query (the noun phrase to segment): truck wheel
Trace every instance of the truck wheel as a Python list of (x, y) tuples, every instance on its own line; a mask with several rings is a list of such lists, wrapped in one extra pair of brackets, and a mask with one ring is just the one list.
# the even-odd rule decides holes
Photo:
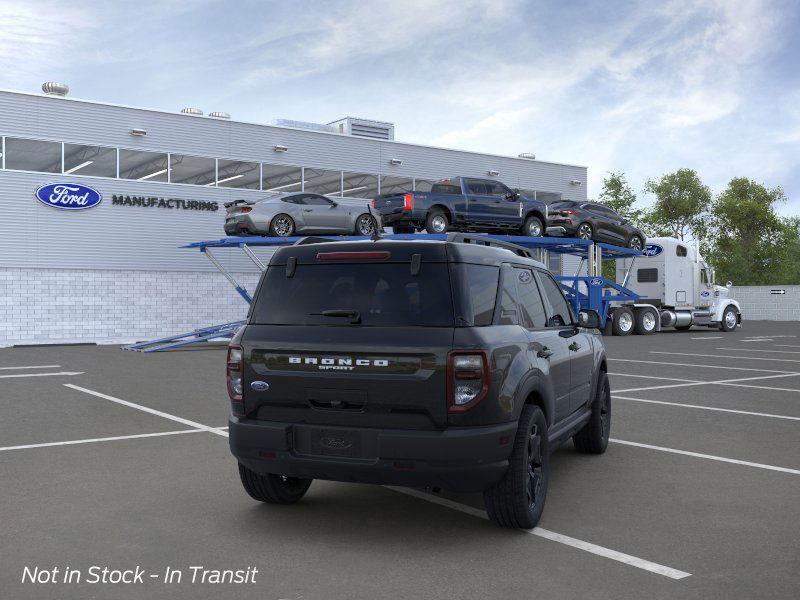
[(254, 499), (265, 503), (282, 504), (293, 504), (300, 500), (310, 487), (312, 480), (271, 474), (261, 475), (240, 464), (238, 465), (241, 482), (246, 492)]
[(295, 225), (293, 219), (287, 215), (282, 213), (273, 217), (270, 226), (269, 233), (275, 237), (281, 237), (292, 236), (295, 230)]
[(522, 231), (522, 236), (541, 237), (544, 233), (544, 227), (541, 219), (535, 216), (529, 216), (525, 221)]
[(484, 504), (489, 517), (496, 524), (503, 527), (529, 529), (536, 526), (543, 511), (549, 480), (549, 449), (546, 419), (540, 408), (533, 405), (526, 405), (521, 414), (508, 469), (503, 479), (495, 485), (484, 492)]
[(634, 314), (635, 318), (634, 329), (635, 333), (639, 335), (649, 335), (655, 333), (657, 324), (655, 311), (644, 308), (641, 309), (636, 309)]
[(623, 307), (615, 310), (613, 314), (612, 329), (613, 335), (620, 336), (626, 336), (632, 333), (634, 326), (634, 316), (632, 311), (629, 308)]
[(447, 215), (441, 209), (434, 209), (429, 212), (426, 219), (426, 224), (425, 228), (428, 233), (433, 233), (438, 234), (446, 232), (449, 222)]
[(595, 397), (592, 404), (590, 420), (582, 429), (573, 436), (573, 444), (578, 452), (589, 454), (601, 454), (605, 452), (609, 439), (611, 420), (611, 401), (610, 386), (607, 374), (601, 370)]
[(734, 308), (730, 306), (728, 306), (723, 313), (722, 320), (719, 326), (720, 330), (727, 332), (732, 332), (737, 328), (738, 322), (737, 314)]

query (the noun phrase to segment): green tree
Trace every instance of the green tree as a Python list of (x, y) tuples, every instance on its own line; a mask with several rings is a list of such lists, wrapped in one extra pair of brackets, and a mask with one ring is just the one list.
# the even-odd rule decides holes
[(706, 220), (712, 197), (710, 189), (704, 185), (694, 170), (683, 168), (673, 173), (666, 174), (657, 180), (648, 180), (645, 184), (644, 192), (655, 195), (655, 203), (645, 214), (643, 220), (646, 227), (655, 235), (676, 237), (682, 240), (695, 239), (702, 239), (706, 233)]
[(637, 200), (636, 196), (629, 184), (623, 172), (608, 172), (603, 184), (603, 188), (599, 198), (599, 202), (612, 209), (625, 218), (631, 221), (634, 225), (639, 226), (642, 216), (642, 211), (634, 206)]
[(775, 212), (775, 204), (785, 200), (784, 191), (779, 187), (770, 189), (745, 177), (731, 179), (725, 190), (717, 196), (712, 205), (708, 260), (716, 268), (718, 280), (722, 282), (730, 280), (739, 285), (759, 285), (797, 282), (798, 268), (790, 258), (800, 252), (797, 219), (783, 219)]

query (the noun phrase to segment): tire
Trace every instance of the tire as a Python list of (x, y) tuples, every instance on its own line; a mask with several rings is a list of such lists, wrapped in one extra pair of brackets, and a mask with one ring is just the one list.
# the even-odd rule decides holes
[(521, 413), (507, 472), (502, 480), (484, 492), (484, 501), (486, 510), (491, 520), (500, 527), (530, 529), (536, 526), (543, 512), (549, 480), (549, 445), (547, 435), (547, 425), (544, 415), (539, 407), (532, 405), (525, 405)]
[(272, 218), (270, 223), (269, 234), (275, 237), (285, 237), (292, 236), (295, 231), (295, 224), (292, 218), (288, 215), (281, 213)]
[(635, 319), (632, 311), (629, 308), (623, 307), (615, 310), (613, 314), (612, 331), (613, 335), (620, 336), (626, 336), (631, 334), (634, 328)]
[(254, 499), (262, 502), (274, 504), (292, 504), (298, 502), (305, 494), (312, 483), (312, 479), (306, 479), (282, 476), (273, 474), (261, 475), (240, 464), (238, 465), (241, 482), (246, 492)]
[(588, 222), (580, 223), (576, 230), (575, 237), (581, 239), (593, 239), (594, 233), (592, 226)]
[(654, 311), (649, 309), (644, 308), (642, 309), (636, 309), (634, 313), (634, 332), (639, 335), (650, 335), (656, 332), (657, 328), (657, 317)]
[(639, 250), (641, 251), (644, 247), (644, 241), (641, 237), (637, 235), (633, 235), (628, 239), (627, 247), (631, 249)]
[(732, 306), (727, 306), (723, 313), (722, 320), (720, 323), (719, 330), (726, 332), (732, 332), (737, 328), (738, 324), (738, 319), (736, 311)]
[(534, 215), (527, 217), (524, 223), (521, 234), (524, 236), (535, 237), (542, 237), (545, 233), (545, 229), (541, 219)]
[(426, 220), (425, 228), (428, 233), (446, 233), (448, 227), (450, 223), (446, 213), (440, 209), (434, 209), (428, 212)]
[(398, 225), (395, 226), (392, 226), (393, 233), (398, 234), (411, 234), (415, 233), (415, 227), (407, 225), (404, 226)]
[(357, 218), (355, 224), (355, 234), (363, 236), (372, 236), (377, 228), (377, 223), (374, 217), (370, 214), (364, 213)]
[(601, 454), (606, 451), (609, 439), (611, 422), (611, 398), (609, 381), (606, 372), (600, 371), (599, 378), (594, 400), (591, 407), (591, 417), (587, 424), (573, 436), (573, 444), (578, 452), (586, 454)]

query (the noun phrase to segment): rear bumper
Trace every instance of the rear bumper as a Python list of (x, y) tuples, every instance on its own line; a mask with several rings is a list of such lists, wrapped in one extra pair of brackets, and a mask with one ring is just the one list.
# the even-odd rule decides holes
[(258, 225), (248, 216), (244, 215), (240, 215), (235, 217), (226, 219), (224, 227), (225, 233), (230, 236), (251, 234), (267, 235), (269, 231), (269, 222), (264, 223), (262, 227)]
[(245, 466), (261, 474), (271, 473), (307, 478), (416, 487), (433, 486), (453, 491), (468, 492), (481, 491), (498, 482), (506, 472), (517, 426), (515, 422), (482, 427), (454, 428), (438, 431), (325, 427), (325, 434), (335, 438), (338, 431), (359, 439), (360, 454), (355, 457), (313, 454), (302, 441), (321, 427), (262, 421), (231, 417), (229, 424), (229, 437), (231, 452)]

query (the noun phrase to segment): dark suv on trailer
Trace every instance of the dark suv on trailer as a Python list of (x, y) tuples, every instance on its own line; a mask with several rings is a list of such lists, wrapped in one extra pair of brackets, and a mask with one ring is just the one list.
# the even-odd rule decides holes
[(645, 247), (646, 238), (645, 234), (628, 220), (609, 207), (597, 203), (560, 200), (549, 204), (547, 223), (548, 228), (563, 228), (566, 236), (583, 239), (590, 239), (615, 245), (627, 247), (637, 250), (641, 250)]
[(505, 527), (534, 528), (542, 512), (549, 479), (549, 454), (553, 448), (571, 438), (579, 452), (602, 453), (607, 447), (610, 422), (610, 391), (597, 313), (581, 311), (577, 321), (554, 278), (523, 248), (477, 235), (451, 234), (446, 241), (375, 240), (319, 243), (309, 240), (276, 251), (261, 279), (245, 326), (236, 334), (228, 350), (227, 381), (231, 407), (230, 442), (245, 490), (258, 501), (283, 504), (299, 501), (315, 478), (331, 480), (436, 488), (484, 494), (486, 508), (493, 521)]

